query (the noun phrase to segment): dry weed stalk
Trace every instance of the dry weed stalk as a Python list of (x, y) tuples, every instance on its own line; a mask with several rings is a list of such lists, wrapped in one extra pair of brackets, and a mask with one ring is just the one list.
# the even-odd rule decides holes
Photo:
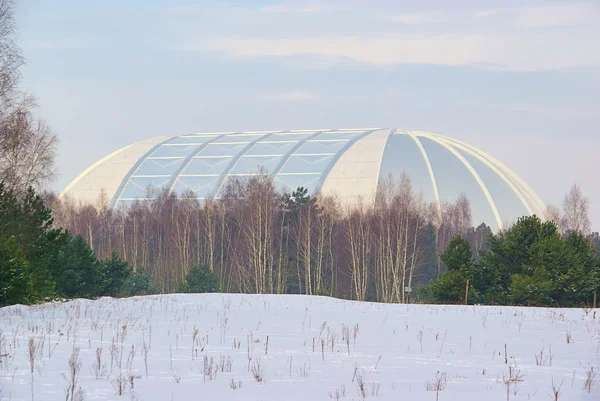
[(357, 384), (357, 390), (360, 397), (364, 400), (367, 396), (367, 392), (366, 385), (364, 377), (364, 372), (355, 368), (355, 377)]
[(510, 399), (511, 388), (513, 388), (515, 396), (517, 394), (518, 388), (518, 383), (523, 382), (524, 375), (516, 367), (511, 365), (509, 368), (509, 373), (507, 377), (503, 372), (503, 377), (502, 382), (506, 388), (507, 401), (511, 400)]
[(215, 362), (214, 357), (210, 357), (210, 359), (205, 355), (203, 359), (203, 369), (202, 371), (205, 383), (208, 376), (209, 381), (216, 379), (218, 370), (217, 368), (217, 364)]
[(329, 397), (337, 401), (341, 400), (342, 398), (346, 398), (347, 394), (345, 385), (342, 385), (341, 387), (332, 392), (329, 392)]
[(264, 373), (260, 363), (260, 359), (256, 359), (252, 365), (252, 374), (257, 383), (262, 383), (264, 379)]
[(354, 328), (353, 329), (353, 345), (355, 349), (356, 347), (357, 337), (360, 331), (359, 326), (359, 324), (355, 324)]
[(350, 339), (351, 341), (350, 334), (350, 330), (348, 326), (342, 325), (342, 338), (346, 345), (348, 355), (350, 355)]
[(70, 357), (69, 362), (68, 378), (62, 374), (67, 380), (68, 383), (65, 389), (66, 401), (83, 401), (84, 395), (82, 388), (78, 385), (79, 376), (81, 369), (82, 363), (79, 358), (79, 348), (74, 348)]
[(108, 370), (106, 365), (102, 361), (102, 356), (103, 348), (99, 347), (96, 350), (96, 358), (91, 368), (92, 376), (97, 380), (108, 378)]
[(299, 377), (301, 377), (305, 378), (309, 376), (310, 371), (310, 367), (311, 365), (305, 362), (301, 367), (297, 368), (297, 373)]
[(436, 401), (440, 400), (439, 399), (439, 392), (444, 391), (447, 385), (447, 380), (446, 373), (437, 371), (435, 375), (433, 380), (426, 382), (426, 387), (427, 391), (436, 391)]
[(231, 356), (228, 356), (220, 355), (220, 360), (218, 366), (218, 367), (221, 372), (225, 372), (229, 373), (233, 371), (232, 370), (233, 360)]
[(586, 390), (588, 394), (590, 394), (596, 375), (596, 374), (593, 367), (590, 367), (590, 369), (586, 371), (586, 375), (584, 385), (584, 390)]
[(552, 366), (552, 362), (553, 358), (551, 346), (549, 346), (549, 351), (548, 355), (544, 356), (544, 349), (541, 350), (539, 355), (535, 354), (536, 365), (539, 366)]
[(192, 362), (194, 359), (194, 351), (197, 341), (196, 342), (199, 332), (199, 330), (195, 327), (194, 327), (192, 335), (192, 345), (191, 350), (192, 354), (191, 356)]
[(559, 385), (556, 385), (554, 381), (554, 379), (552, 376), (552, 393), (551, 393), (553, 401), (559, 401), (560, 396), (560, 392), (564, 381), (564, 377), (563, 379), (560, 383)]
[(233, 379), (231, 379), (230, 386), (231, 389), (235, 390), (242, 387), (242, 381), (240, 380), (236, 381)]
[(34, 337), (30, 337), (28, 341), (28, 359), (30, 367), (31, 379), (31, 397), (34, 401), (34, 373), (35, 363), (39, 353), (40, 349), (40, 343), (36, 341)]
[(116, 392), (116, 395), (121, 396), (125, 394), (125, 392), (127, 385), (127, 381), (125, 377), (121, 374), (120, 374), (112, 380), (112, 384)]
[(142, 352), (144, 356), (144, 360), (145, 372), (146, 378), (148, 378), (148, 367), (147, 358), (149, 350), (149, 348), (148, 346), (145, 342), (143, 343)]

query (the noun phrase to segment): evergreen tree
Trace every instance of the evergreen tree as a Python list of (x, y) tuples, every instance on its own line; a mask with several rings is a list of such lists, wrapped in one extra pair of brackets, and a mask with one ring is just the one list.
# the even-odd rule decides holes
[(437, 280), (431, 283), (430, 288), (431, 295), (437, 302), (464, 302), (466, 289), (467, 280), (472, 278), (473, 270), (473, 254), (470, 242), (466, 239), (456, 235), (450, 242), (440, 257), (443, 263), (447, 266), (448, 270)]
[(210, 269), (206, 266), (202, 267), (195, 266), (190, 269), (186, 276), (185, 282), (180, 285), (179, 292), (186, 293), (207, 293), (218, 292), (218, 279)]
[(61, 250), (58, 260), (59, 268), (55, 269), (55, 276), (58, 294), (66, 298), (81, 297), (88, 298), (98, 296), (102, 294), (104, 289), (103, 277), (100, 270), (99, 263), (93, 251), (82, 237), (78, 235), (74, 238), (70, 237), (68, 242)]
[(115, 297), (117, 296), (124, 295), (126, 290), (125, 286), (132, 273), (127, 263), (121, 260), (117, 253), (113, 252), (110, 259), (99, 262), (100, 267), (102, 288), (102, 295), (107, 295)]
[(4, 236), (0, 236), (0, 306), (15, 304), (19, 303), (26, 304), (36, 300), (33, 285), (33, 281), (27, 261), (22, 256), (19, 248), (14, 238), (8, 238)]
[(473, 284), (481, 298), (477, 301), (485, 303), (495, 303), (506, 304), (509, 300), (511, 281), (512, 275), (526, 273), (530, 275), (533, 270), (531, 267), (527, 270), (525, 266), (531, 266), (534, 253), (544, 250), (538, 247), (533, 248), (536, 243), (543, 240), (556, 240), (561, 238), (556, 225), (552, 222), (543, 222), (536, 216), (527, 216), (519, 219), (510, 229), (502, 231), (495, 235), (488, 236), (489, 252), (484, 252), (480, 261), (475, 268)]

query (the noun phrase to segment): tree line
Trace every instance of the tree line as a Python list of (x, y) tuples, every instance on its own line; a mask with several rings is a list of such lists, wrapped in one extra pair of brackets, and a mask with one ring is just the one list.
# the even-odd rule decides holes
[(409, 296), (407, 290), (439, 276), (443, 267), (437, 255), (456, 234), (470, 235), (477, 247), (483, 247), (489, 229), (483, 225), (476, 229), (471, 228), (471, 214), (468, 199), (462, 195), (455, 203), (442, 205), (442, 213), (415, 193), (410, 179), (405, 175), (396, 181), (390, 178), (381, 187), (374, 205), (359, 204), (345, 210), (333, 197), (307, 196), (307, 189), (299, 188), (291, 194), (279, 194), (267, 175), (257, 175), (246, 180), (232, 179), (228, 181), (222, 198), (200, 202), (185, 194), (179, 201), (173, 194), (162, 193), (151, 201), (139, 201), (124, 210), (109, 209), (107, 199), (101, 197), (96, 205), (81, 205), (65, 197), (58, 199), (48, 196), (57, 224), (84, 238), (100, 258), (106, 258), (115, 252), (135, 270), (143, 270), (152, 276), (153, 287), (159, 292), (171, 292), (179, 288), (192, 266), (203, 267), (215, 275), (220, 289), (227, 292), (320, 294), (353, 299), (386, 302), (406, 302)]
[[(540, 305), (589, 305), (598, 286), (598, 233), (588, 233), (587, 200), (576, 185), (566, 196), (562, 212), (557, 208), (542, 219), (536, 216), (521, 218), (511, 227), (494, 235), (485, 223), (473, 228), (469, 200), (462, 194), (454, 203), (438, 206), (425, 202), (414, 190), (410, 178), (403, 174), (397, 181), (391, 176), (380, 185), (374, 204), (358, 203), (345, 209), (332, 197), (308, 196), (306, 188), (299, 188), (291, 194), (279, 194), (266, 174), (244, 180), (230, 179), (221, 199), (202, 202), (192, 199), (179, 200), (172, 194), (163, 193), (151, 201), (138, 201), (125, 210), (110, 210), (102, 196), (96, 205), (81, 205), (67, 198), (49, 198), (58, 223), (86, 239), (101, 258), (116, 253), (136, 270), (141, 269), (151, 276), (154, 291), (171, 292), (180, 289), (192, 267), (203, 268), (216, 282), (215, 288), (228, 292), (324, 295), (350, 299), (383, 302), (408, 302), (412, 299), (430, 302), (464, 302), (469, 279), (472, 303)], [(460, 264), (450, 255), (460, 244), (464, 247)], [(570, 295), (560, 293), (570, 287)], [(190, 193), (182, 198), (194, 198)]]

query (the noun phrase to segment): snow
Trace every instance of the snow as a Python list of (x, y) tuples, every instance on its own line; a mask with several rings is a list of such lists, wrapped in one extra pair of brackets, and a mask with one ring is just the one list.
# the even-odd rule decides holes
[[(551, 400), (553, 382), (560, 390), (559, 400), (600, 400), (600, 374), (596, 378), (589, 395), (584, 389), (586, 373), (592, 366), (597, 373), (600, 369), (600, 314), (593, 310), (471, 306), (398, 305), (347, 301), (324, 297), (289, 295), (200, 294), (137, 297), (126, 299), (79, 300), (30, 306), (13, 306), (0, 309), (1, 344), (0, 387), (2, 400), (31, 400), (42, 401), (64, 400), (69, 376), (69, 360), (74, 348), (79, 348), (81, 367), (77, 383), (83, 391), (85, 400), (136, 400), (155, 401), (216, 400), (331, 400), (379, 399), (384, 400), (506, 400), (509, 369), (522, 380), (510, 384), (509, 400)], [(93, 373), (98, 347), (102, 348), (101, 362), (107, 375)], [(34, 355), (33, 388), (28, 346), (31, 337), (38, 351)], [(446, 383), (438, 393), (431, 390), (436, 374), (445, 376)], [(216, 377), (205, 368), (204, 357), (215, 359)], [(117, 395), (117, 377), (127, 380), (122, 397)], [(259, 362), (262, 373), (262, 382), (255, 381), (253, 373)], [(227, 371), (228, 357), (232, 360), (231, 373)], [(111, 343), (115, 360), (111, 369)], [(543, 366), (536, 364), (536, 354)], [(125, 325), (123, 344), (120, 339)], [(133, 391), (129, 377), (133, 375)], [(364, 395), (359, 388), (362, 380)], [(122, 359), (117, 356), (122, 347)]]

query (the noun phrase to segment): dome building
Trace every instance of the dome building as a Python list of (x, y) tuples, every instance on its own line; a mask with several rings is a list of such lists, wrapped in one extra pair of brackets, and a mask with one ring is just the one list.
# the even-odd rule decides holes
[(110, 154), (92, 165), (67, 186), (61, 196), (67, 195), (76, 201), (95, 203), (102, 192), (109, 198), (111, 208), (123, 208), (135, 201), (152, 199), (153, 193), (166, 190), (178, 196), (191, 193), (200, 200), (219, 197), (228, 178), (256, 175), (261, 169), (267, 172), (279, 190), (290, 192), (300, 186), (307, 188), (309, 192), (336, 195), (343, 205), (351, 205), (362, 199), (367, 202), (373, 201), (380, 181), (391, 175), (398, 178), (403, 171), (411, 178), (416, 191), (421, 193), (425, 200), (439, 205), (454, 201), (461, 193), (465, 193), (471, 204), (473, 224), (484, 222), (495, 231), (507, 226), (523, 215), (543, 215), (544, 205), (532, 189), (513, 172), (491, 156), (463, 142), (436, 134), (418, 131), (373, 128), (369, 129), (339, 129), (284, 131), (205, 133), (165, 137), (155, 137), (129, 145)]

